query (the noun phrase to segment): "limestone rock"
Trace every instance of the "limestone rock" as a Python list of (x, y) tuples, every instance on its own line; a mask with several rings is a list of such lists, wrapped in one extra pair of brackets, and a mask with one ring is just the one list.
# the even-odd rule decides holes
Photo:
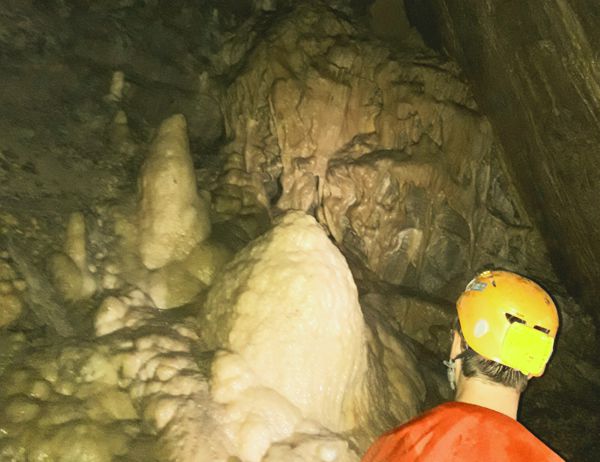
[(361, 304), (365, 310), (378, 315), (377, 319), (386, 319), (396, 332), (401, 332), (414, 340), (442, 358), (448, 354), (450, 347), (450, 330), (455, 317), (455, 310), (452, 304), (443, 305), (430, 301), (426, 301), (417, 297), (412, 297), (395, 294), (387, 295), (375, 293), (370, 293), (361, 298)]
[(139, 251), (145, 266), (149, 269), (157, 269), (171, 262), (184, 259), (193, 247), (210, 235), (210, 224), (208, 206), (197, 194), (195, 175), (189, 151), (185, 118), (181, 115), (175, 115), (163, 122), (153, 143), (150, 153), (143, 166), (139, 182), (140, 199), (139, 210)]
[[(468, 109), (474, 108), (467, 89), (455, 76), (449, 64), (430, 57), (427, 63), (394, 60), (386, 48), (351, 38), (360, 32), (357, 27), (318, 3), (300, 4), (266, 33), (251, 53), (248, 66), (228, 89), (226, 96), (226, 129), (232, 140), (226, 149), (226, 153), (242, 155), (247, 173), (261, 173), (266, 188), (282, 209), (312, 210), (319, 207), (328, 163), (332, 159), (343, 157), (357, 157), (373, 151), (387, 149), (404, 149), (421, 140), (431, 142), (433, 151), (447, 141), (448, 164), (452, 165), (461, 154), (461, 130), (442, 126), (444, 122), (450, 121), (455, 112), (452, 105), (437, 105), (435, 101), (449, 100)], [(270, 186), (278, 179), (281, 185), (280, 191)], [(420, 91), (428, 96), (419, 101)], [(456, 165), (453, 174), (461, 174)]]
[[(384, 153), (363, 158), (358, 162), (336, 162), (330, 166), (324, 191), (323, 216), (335, 239), (351, 251), (361, 256), (370, 268), (385, 280), (395, 284), (401, 284), (414, 280), (422, 265), (423, 258), (429, 255), (439, 260), (434, 269), (443, 261), (453, 261), (460, 268), (460, 260), (450, 260), (427, 248), (435, 229), (430, 217), (443, 206), (443, 201), (452, 198), (459, 206), (468, 194), (458, 188), (443, 169), (433, 164), (397, 159)], [(470, 239), (468, 227), (465, 222), (466, 235), (459, 236), (459, 249), (467, 247)], [(420, 278), (427, 277), (425, 272)], [(461, 267), (459, 274), (465, 270)]]

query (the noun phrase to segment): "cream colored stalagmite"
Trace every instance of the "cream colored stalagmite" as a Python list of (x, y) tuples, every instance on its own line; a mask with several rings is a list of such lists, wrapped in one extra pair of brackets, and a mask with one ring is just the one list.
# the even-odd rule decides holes
[(63, 251), (52, 255), (49, 261), (49, 267), (55, 287), (64, 299), (73, 301), (86, 299), (96, 292), (97, 284), (93, 275), (89, 270), (87, 253), (85, 217), (81, 212), (74, 212), (70, 216), (67, 228)]
[(88, 267), (86, 236), (86, 228), (84, 215), (80, 212), (76, 212), (71, 214), (67, 228), (66, 238), (64, 246), (65, 253), (71, 258), (79, 270), (82, 277), (81, 298), (86, 298), (90, 296), (96, 291), (97, 285)]
[[(343, 432), (356, 428), (359, 418), (356, 413), (361, 403), (367, 400), (366, 380), (368, 371), (366, 329), (358, 301), (357, 290), (346, 262), (314, 218), (298, 211), (284, 216), (275, 227), (240, 252), (215, 282), (209, 294), (204, 319), (204, 339), (220, 350), (212, 367), (212, 394), (215, 401), (225, 406), (224, 431), (233, 438), (237, 457), (246, 462), (260, 462), (273, 444), (302, 433), (306, 451), (316, 451), (315, 455), (303, 460), (355, 460), (346, 442), (337, 438), (326, 438), (327, 432)], [(288, 452), (284, 445), (276, 450)]]
[(183, 115), (178, 114), (167, 119), (161, 124), (148, 157), (144, 163), (139, 181), (140, 203), (138, 211), (139, 227), (139, 252), (144, 265), (149, 269), (158, 269), (172, 262), (184, 259), (195, 246), (210, 235), (209, 207), (197, 193), (195, 172), (189, 149), (186, 127), (186, 121)]
[[(190, 302), (211, 283), (214, 274), (231, 256), (229, 248), (208, 239), (211, 229), (209, 212), (210, 202), (208, 191), (203, 195), (198, 193), (195, 171), (189, 150), (185, 118), (181, 115), (175, 115), (165, 120), (160, 126), (138, 179), (139, 193), (135, 214), (130, 209), (114, 212), (115, 231), (121, 237), (119, 250), (110, 258), (111, 266), (107, 270), (103, 280), (107, 288), (121, 287), (125, 282), (138, 288), (150, 297), (155, 307), (162, 309), (176, 308)], [(128, 141), (126, 115), (122, 112), (115, 117), (114, 127), (122, 126), (125, 142), (117, 136), (116, 143), (126, 148)]]

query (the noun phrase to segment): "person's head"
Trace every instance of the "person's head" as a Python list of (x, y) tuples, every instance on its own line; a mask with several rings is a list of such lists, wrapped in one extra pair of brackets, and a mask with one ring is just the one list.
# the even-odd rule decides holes
[(471, 281), (457, 302), (458, 317), (454, 329), (456, 333), (451, 359), (461, 359), (461, 374), (468, 378), (473, 377), (512, 388), (519, 392), (525, 390), (529, 377), (542, 375), (553, 350), (554, 341), (558, 327), (558, 315), (556, 307), (547, 292), (534, 282), (517, 274), (505, 271), (487, 271), (480, 274)]

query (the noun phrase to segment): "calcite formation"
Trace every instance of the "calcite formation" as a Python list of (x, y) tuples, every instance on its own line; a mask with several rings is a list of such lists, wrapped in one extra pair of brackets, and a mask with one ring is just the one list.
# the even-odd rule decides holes
[(210, 223), (207, 203), (198, 195), (194, 170), (189, 150), (185, 118), (181, 115), (174, 115), (161, 124), (148, 157), (144, 163), (139, 181), (140, 202), (139, 211), (139, 252), (145, 266), (149, 269), (157, 269), (171, 262), (181, 260), (191, 251), (194, 246), (210, 235)]
[(75, 264), (81, 275), (81, 290), (80, 297), (85, 298), (89, 297), (95, 292), (97, 285), (95, 280), (91, 272), (88, 262), (86, 237), (86, 227), (84, 215), (79, 212), (71, 214), (68, 222), (64, 249), (65, 253)]
[(125, 81), (125, 76), (123, 71), (115, 71), (113, 74), (110, 87), (109, 93), (106, 97), (109, 101), (116, 102), (120, 102), (123, 97), (123, 92), (126, 84)]
[[(106, 232), (118, 235), (117, 246), (106, 250), (106, 254), (101, 253), (101, 264), (94, 268), (104, 290), (115, 290), (130, 284), (146, 293), (155, 307), (162, 309), (176, 308), (192, 301), (211, 284), (216, 272), (231, 258), (231, 249), (221, 241), (208, 238), (210, 227), (208, 195), (198, 192), (192, 163), (188, 148), (185, 121), (182, 116), (174, 116), (163, 122), (139, 177), (140, 201), (130, 201), (127, 206), (113, 208), (108, 213), (109, 217)], [(90, 276), (85, 259), (85, 242), (82, 237), (77, 240), (73, 237), (68, 239), (68, 254), (58, 253), (51, 258), (51, 266), (55, 285), (67, 300), (80, 300), (91, 294), (83, 289)]]
[[(28, 362), (26, 374), (9, 375), (16, 384), (3, 390), (16, 416), (45, 431), (54, 431), (55, 422), (38, 423), (35, 416), (48, 412), (48, 401), (60, 399), (68, 410), (74, 403), (71, 394), (86, 403), (86, 413), (76, 413), (65, 421), (65, 426), (83, 439), (68, 453), (93, 455), (102, 461), (124, 453), (124, 445), (141, 435), (133, 429), (110, 445), (102, 439), (95, 444), (86, 437), (94, 429), (106, 436), (109, 421), (121, 428), (134, 413), (159, 435), (158, 452), (162, 460), (224, 462), (233, 457), (245, 462), (294, 460), (310, 462), (353, 462), (359, 460), (360, 450), (383, 428), (414, 415), (422, 405), (424, 386), (411, 352), (390, 334), (391, 330), (379, 321), (365, 322), (358, 302), (357, 291), (345, 261), (314, 218), (297, 211), (281, 217), (273, 229), (241, 251), (215, 280), (199, 320), (178, 317), (167, 325), (150, 297), (140, 290), (105, 298), (95, 316), (96, 343), (61, 351), (61, 361), (68, 362), (75, 375), (67, 375), (54, 360)], [(51, 439), (37, 439), (17, 431), (3, 452), (18, 450), (26, 442), (37, 451), (53, 454), (59, 442), (68, 441), (66, 432)], [(16, 390), (35, 385), (42, 398), (35, 406), (12, 397)], [(219, 350), (200, 361), (192, 353), (201, 349), (207, 352)], [(11, 417), (14, 424), (25, 425), (25, 421)]]
[(8, 429), (0, 443), (0, 456), (2, 460), (18, 461), (30, 459), (63, 460), (95, 460), (99, 462), (108, 462), (128, 452), (128, 445), (139, 431), (132, 423), (138, 416), (127, 393), (117, 387), (118, 376), (115, 362), (106, 346), (94, 345), (81, 341), (77, 347), (73, 345), (47, 348), (29, 354), (20, 364), (20, 368), (5, 370), (0, 397), (2, 404), (2, 427)]

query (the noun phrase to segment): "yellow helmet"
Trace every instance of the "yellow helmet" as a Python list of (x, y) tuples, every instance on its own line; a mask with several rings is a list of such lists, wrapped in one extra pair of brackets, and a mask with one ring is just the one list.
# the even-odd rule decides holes
[(559, 322), (557, 309), (550, 296), (538, 285), (532, 281), (514, 273), (494, 270), (481, 273), (470, 282), (457, 302), (458, 317), (463, 335), (470, 348), (485, 358), (499, 363), (520, 371), (526, 375), (541, 376), (552, 353)]

